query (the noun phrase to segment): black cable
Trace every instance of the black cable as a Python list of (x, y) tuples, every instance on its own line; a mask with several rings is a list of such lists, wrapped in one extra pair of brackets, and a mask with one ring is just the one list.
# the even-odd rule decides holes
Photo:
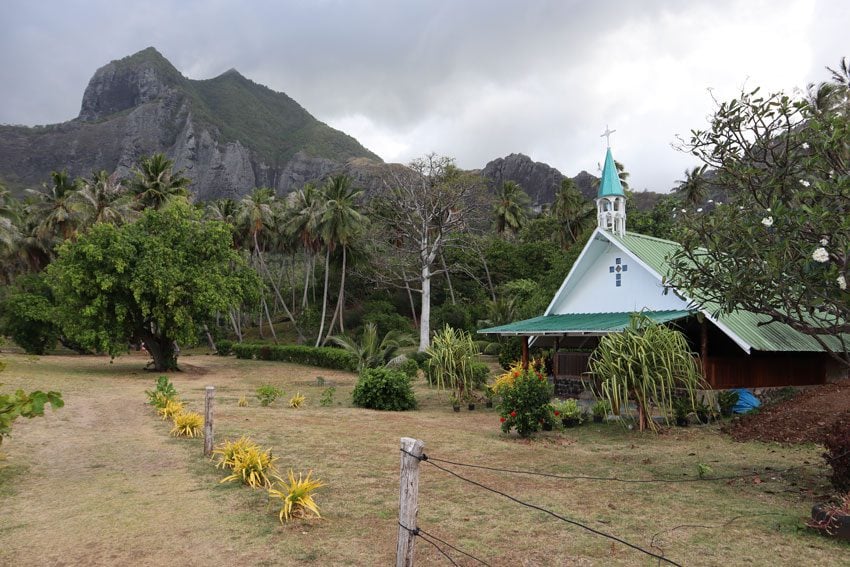
[(464, 551), (433, 535), (419, 528), (420, 534), (424, 534), (429, 537), (447, 546), (455, 551), (472, 559), (488, 567), (490, 567), (489, 563)]
[(600, 531), (574, 520), (564, 517), (544, 508), (531, 504), (527, 503), (507, 494), (462, 476), (457, 473), (428, 460), (431, 465), (457, 478), (486, 490), (502, 496), (521, 505), (543, 512), (563, 521), (584, 529), (594, 534), (613, 540), (645, 554), (649, 556), (660, 560), (677, 567), (683, 567), (682, 565), (615, 536)]
[(715, 529), (725, 527), (739, 519), (767, 516), (781, 516), (784, 514), (777, 512), (768, 512), (764, 513), (739, 515), (732, 518), (721, 524), (715, 525), (708, 525), (686, 524), (679, 525), (657, 532), (652, 536), (650, 546), (660, 550), (663, 552), (663, 549), (655, 543), (657, 537), (662, 534), (685, 528), (692, 528)]
[(459, 567), (459, 565), (441, 548), (434, 542), (424, 536), (421, 533), (416, 536), (432, 545), (436, 549), (454, 566)]

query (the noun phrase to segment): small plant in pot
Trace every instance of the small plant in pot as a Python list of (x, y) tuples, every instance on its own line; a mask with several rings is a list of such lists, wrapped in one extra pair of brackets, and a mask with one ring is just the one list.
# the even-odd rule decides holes
[(484, 391), (485, 401), (485, 408), (492, 408), (494, 405), (494, 393), (490, 387), (485, 387)]
[(465, 400), (468, 406), (468, 410), (471, 411), (475, 410), (476, 404), (476, 399), (475, 395), (471, 393), (467, 393), (465, 396)]
[(460, 411), (460, 403), (457, 395), (454, 392), (450, 394), (450, 400), (453, 410), (453, 411), (458, 412)]
[(602, 423), (610, 411), (610, 404), (607, 400), (601, 399), (596, 401), (593, 405), (591, 409), (594, 423)]
[(690, 403), (685, 398), (677, 398), (673, 400), (673, 407), (674, 419), (677, 426), (682, 427), (687, 427), (689, 424), (688, 415), (693, 409)]
[(712, 407), (710, 406), (703, 400), (696, 404), (696, 413), (699, 421), (703, 424), (707, 424), (709, 423), (714, 412)]
[(733, 390), (726, 390), (718, 393), (717, 400), (721, 416), (726, 417), (731, 417), (733, 413), (733, 409), (739, 400), (739, 393)]
[(582, 420), (582, 412), (577, 400), (572, 398), (562, 401), (553, 403), (552, 408), (560, 418), (564, 427), (574, 427), (581, 424)]

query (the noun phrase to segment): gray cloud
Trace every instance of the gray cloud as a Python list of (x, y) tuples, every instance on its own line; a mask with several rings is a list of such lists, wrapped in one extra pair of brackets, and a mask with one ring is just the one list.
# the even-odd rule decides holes
[(704, 125), (712, 103), (706, 89), (712, 87), (720, 98), (732, 96), (743, 83), (788, 89), (825, 78), (824, 65), (835, 65), (841, 56), (850, 6), (839, 0), (759, 0), (603, 2), (565, 1), (362, 1), (325, 0), (292, 2), (216, 0), (125, 2), (98, 0), (88, 2), (11, 0), (4, 3), (4, 18), (0, 26), (0, 122), (34, 124), (58, 122), (76, 116), (85, 85), (97, 67), (153, 44), (189, 78), (208, 78), (234, 67), (253, 80), (290, 95), (320, 119), (355, 136), (387, 160), (404, 161), (429, 151), (455, 156), (462, 167), (482, 167), (489, 159), (520, 151), (573, 175), (582, 169), (593, 171), (605, 148), (599, 134), (608, 122), (617, 131), (612, 141), (616, 157), (630, 169), (633, 187), (666, 191), (693, 160), (669, 148), (676, 135)]

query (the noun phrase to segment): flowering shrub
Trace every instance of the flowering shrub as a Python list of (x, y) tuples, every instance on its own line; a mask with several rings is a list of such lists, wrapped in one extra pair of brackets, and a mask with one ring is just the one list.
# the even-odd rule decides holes
[(509, 433), (514, 427), (520, 436), (527, 437), (540, 430), (544, 423), (552, 421), (552, 409), (548, 402), (552, 396), (552, 387), (549, 383), (543, 371), (530, 366), (527, 370), (516, 368), (508, 372), (508, 379), (503, 375), (494, 387), (498, 386), (496, 393), (502, 397), (499, 406), (501, 428), (504, 433)]

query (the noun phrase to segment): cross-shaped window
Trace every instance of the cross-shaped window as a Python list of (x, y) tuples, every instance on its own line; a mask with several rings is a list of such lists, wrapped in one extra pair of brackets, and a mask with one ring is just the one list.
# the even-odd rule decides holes
[(621, 287), (621, 282), (622, 272), (626, 272), (628, 268), (628, 265), (622, 263), (622, 258), (615, 258), (615, 264), (609, 267), (609, 273), (615, 274), (615, 287)]

